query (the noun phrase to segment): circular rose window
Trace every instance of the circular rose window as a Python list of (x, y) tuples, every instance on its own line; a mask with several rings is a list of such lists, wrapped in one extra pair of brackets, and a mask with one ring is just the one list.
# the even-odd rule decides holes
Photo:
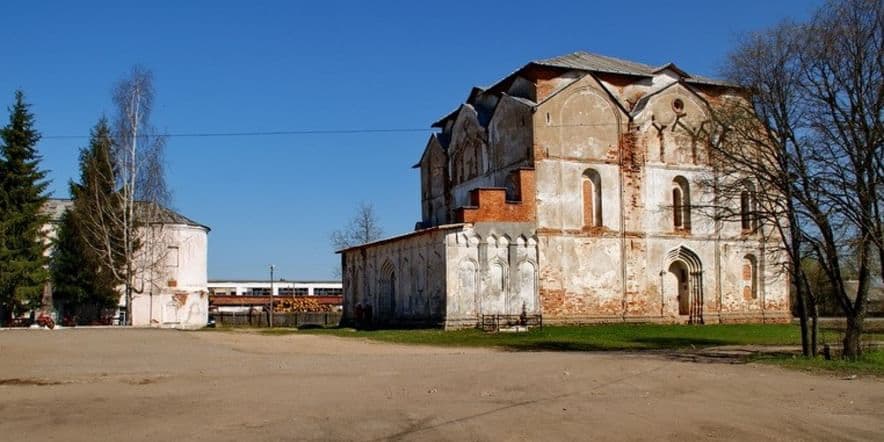
[(675, 98), (672, 103), (672, 107), (676, 113), (682, 113), (684, 110), (684, 104), (682, 100), (678, 98)]

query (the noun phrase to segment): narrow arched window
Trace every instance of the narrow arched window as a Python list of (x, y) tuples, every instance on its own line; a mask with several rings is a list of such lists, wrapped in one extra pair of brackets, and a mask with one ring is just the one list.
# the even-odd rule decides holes
[(686, 178), (682, 176), (678, 176), (673, 179), (672, 192), (673, 222), (675, 230), (690, 230), (691, 224), (691, 202), (689, 184)]
[(743, 262), (742, 276), (743, 282), (743, 289), (744, 299), (749, 300), (758, 298), (758, 287), (757, 262), (754, 255), (749, 254), (744, 257)]
[(596, 170), (587, 168), (582, 177), (583, 218), (585, 227), (599, 227), (603, 225), (602, 216), (602, 204), (601, 183), (600, 176)]
[(677, 187), (673, 187), (672, 191), (673, 211), (674, 226), (676, 229), (683, 228), (682, 207), (682, 203), (683, 199), (681, 190)]
[(493, 294), (500, 295), (505, 294), (505, 273), (503, 265), (499, 263), (492, 263), (490, 267), (490, 277), (489, 286), (491, 289)]
[(740, 194), (740, 210), (741, 228), (744, 233), (749, 233), (754, 231), (757, 227), (755, 212), (755, 191), (754, 187), (750, 182), (746, 182), (743, 189)]

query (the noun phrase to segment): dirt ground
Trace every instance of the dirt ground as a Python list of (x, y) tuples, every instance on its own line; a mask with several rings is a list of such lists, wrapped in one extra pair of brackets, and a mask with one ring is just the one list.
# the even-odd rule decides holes
[(616, 440), (701, 439), (752, 440), (884, 440), (884, 380), (870, 378), (844, 380), (838, 377), (805, 374), (767, 366), (687, 362), (662, 354), (518, 352), (392, 345), (326, 336), (297, 335), (269, 336), (247, 333), (102, 329), (0, 330), (0, 440), (400, 440)]

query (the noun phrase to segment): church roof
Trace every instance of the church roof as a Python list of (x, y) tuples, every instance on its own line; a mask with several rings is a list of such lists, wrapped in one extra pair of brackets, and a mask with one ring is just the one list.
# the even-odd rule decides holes
[(335, 253), (339, 254), (353, 250), (359, 249), (380, 244), (420, 235), (437, 231), (445, 230), (460, 229), (464, 227), (468, 223), (454, 223), (452, 224), (444, 224), (417, 230), (394, 236), (384, 238), (370, 242), (351, 246), (335, 251)]
[[(725, 81), (688, 73), (671, 62), (660, 66), (656, 66), (583, 51), (579, 51), (546, 59), (534, 60), (507, 75), (489, 87), (483, 88), (474, 87), (471, 91), (468, 102), (478, 95), (484, 93), (500, 93), (506, 90), (515, 78), (532, 66), (550, 67), (560, 69), (651, 78), (665, 70), (671, 70), (681, 77), (681, 81), (688, 84), (727, 87), (738, 87), (732, 83)], [(453, 111), (433, 123), (431, 127), (438, 128), (444, 127), (445, 122), (455, 117), (460, 109), (460, 106)]]
[(649, 77), (665, 69), (670, 69), (685, 77), (685, 82), (721, 86), (735, 86), (725, 81), (690, 74), (671, 63), (656, 67), (645, 64), (582, 51), (572, 53), (547, 59), (535, 60), (530, 63), (537, 65), (596, 72)]
[(203, 228), (207, 230), (212, 230), (207, 226), (195, 221), (175, 211), (152, 202), (136, 202), (136, 209), (150, 214), (149, 224), (153, 224), (184, 225)]
[(532, 63), (537, 65), (609, 73), (631, 75), (647, 76), (651, 75), (655, 69), (651, 66), (639, 63), (582, 51), (576, 52), (551, 58), (532, 61)]
[[(151, 219), (148, 223), (155, 224), (184, 225), (203, 228), (208, 231), (211, 230), (208, 226), (197, 222), (168, 208), (160, 206), (156, 203), (140, 201), (136, 203), (136, 211), (140, 211), (143, 213), (150, 213)], [(71, 208), (73, 204), (72, 199), (49, 198), (43, 208), (43, 212), (47, 214), (52, 222), (59, 222), (65, 212)]]

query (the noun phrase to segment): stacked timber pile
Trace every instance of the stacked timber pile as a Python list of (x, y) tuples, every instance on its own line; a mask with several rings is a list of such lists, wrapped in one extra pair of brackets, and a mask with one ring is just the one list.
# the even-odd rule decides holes
[(332, 312), (334, 306), (320, 303), (319, 300), (302, 297), (297, 297), (295, 298), (283, 298), (279, 299), (274, 302), (274, 312), (282, 313), (303, 312)]

